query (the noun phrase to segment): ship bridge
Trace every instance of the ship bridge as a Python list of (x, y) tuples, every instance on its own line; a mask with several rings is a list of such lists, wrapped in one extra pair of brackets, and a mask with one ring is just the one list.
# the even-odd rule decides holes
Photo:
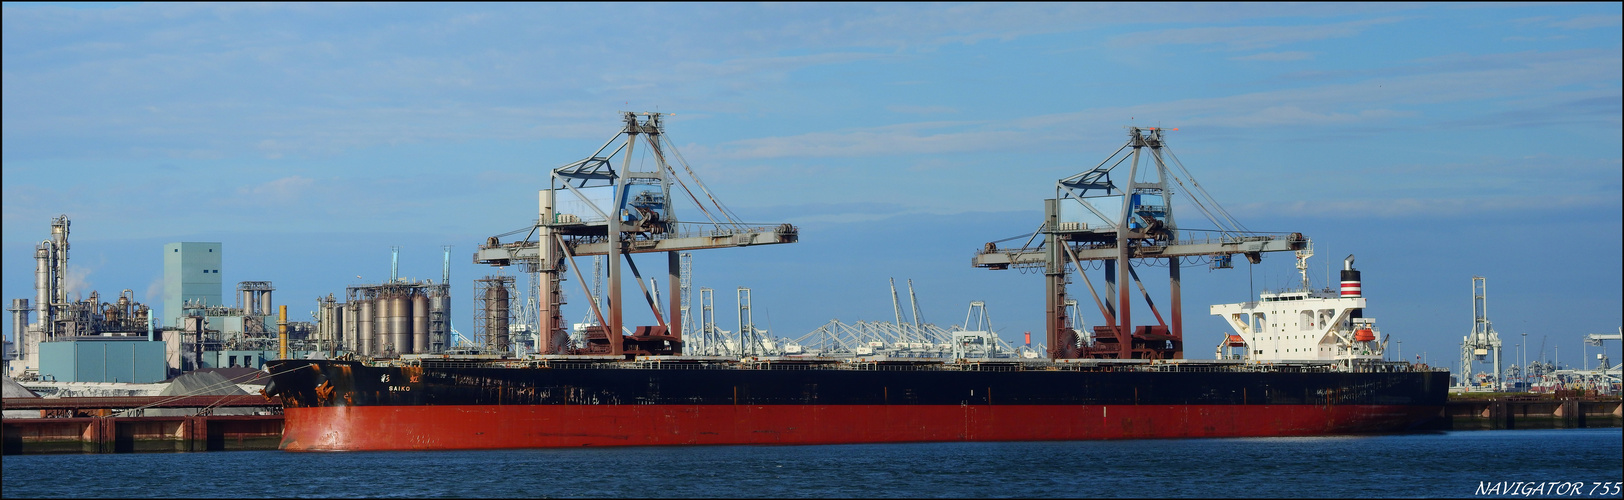
[[(1298, 269), (1303, 275), (1302, 288), (1288, 291), (1264, 291), (1256, 301), (1211, 306), (1211, 314), (1223, 318), (1235, 332), (1217, 347), (1219, 359), (1244, 359), (1256, 362), (1284, 362), (1374, 360), (1382, 359), (1386, 344), (1385, 340), (1377, 341), (1381, 334), (1373, 318), (1364, 317), (1363, 311), (1367, 305), (1358, 271), (1352, 267), (1352, 254), (1345, 261), (1340, 291), (1329, 288), (1314, 290), (1309, 287), (1306, 260), (1313, 254), (1310, 250), (1298, 253)], [(1225, 348), (1245, 348), (1244, 355), (1224, 354)]]

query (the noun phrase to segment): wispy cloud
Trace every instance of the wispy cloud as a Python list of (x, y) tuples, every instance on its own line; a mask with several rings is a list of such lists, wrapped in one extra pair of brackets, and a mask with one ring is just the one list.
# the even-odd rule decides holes
[[(1361, 80), (1205, 98), (1186, 99), (996, 120), (966, 121), (933, 121), (740, 140), (722, 144), (706, 153), (732, 159), (890, 155), (914, 153), (1007, 150), (1055, 140), (1077, 139), (1084, 123), (1097, 128), (1118, 126), (1129, 117), (1154, 119), (1179, 126), (1251, 128), (1385, 123), (1404, 118), (1426, 118), (1421, 108), (1441, 103), (1519, 98), (1575, 85), (1585, 85), (1617, 77), (1611, 71), (1620, 64), (1619, 54), (1593, 51), (1529, 52), (1431, 60), (1420, 66), (1374, 72)], [(1592, 90), (1593, 104), (1607, 105), (1607, 95), (1618, 95), (1617, 88)], [(1585, 115), (1591, 120), (1607, 118), (1602, 115)], [(1546, 108), (1545, 104), (1529, 104), (1528, 108)], [(1501, 122), (1500, 126), (1515, 126), (1515, 122)]]
[(811, 133), (792, 136), (748, 139), (724, 143), (709, 153), (724, 158), (743, 159), (910, 154), (980, 150), (1001, 145), (1007, 146), (1024, 142), (1021, 130), (980, 122), (919, 122), (872, 128)]
[(282, 178), (256, 185), (239, 188), (238, 194), (248, 200), (252, 200), (270, 204), (285, 204), (297, 202), (302, 195), (309, 193), (315, 182), (311, 179), (296, 175)]
[(1301, 42), (1355, 36), (1371, 26), (1396, 23), (1404, 19), (1396, 17), (1382, 18), (1321, 25), (1208, 27), (1168, 29), (1131, 33), (1113, 37), (1109, 43), (1114, 46), (1151, 47), (1163, 45), (1221, 45), (1227, 50), (1254, 50)]
[(895, 113), (912, 114), (930, 114), (957, 113), (958, 109), (948, 106), (924, 106), (902, 105), (887, 105), (886, 109)]
[(1543, 213), (1555, 210), (1590, 209), (1617, 205), (1624, 199), (1616, 195), (1596, 194), (1585, 195), (1482, 197), (1456, 198), (1429, 198), (1415, 197), (1393, 198), (1377, 196), (1360, 199), (1320, 199), (1309, 201), (1275, 202), (1257, 202), (1236, 204), (1229, 212), (1242, 218), (1291, 214), (1304, 217), (1324, 217), (1362, 219), (1373, 217), (1390, 218), (1413, 218), (1421, 214), (1431, 217), (1523, 213), (1534, 211)]
[(1314, 59), (1315, 54), (1310, 52), (1296, 51), (1290, 51), (1286, 52), (1269, 52), (1229, 58), (1230, 60), (1243, 61), (1293, 61)]
[(1602, 15), (1596, 14), (1590, 15), (1580, 16), (1560, 21), (1554, 21), (1546, 24), (1550, 26), (1567, 29), (1579, 30), (1583, 30), (1606, 27), (1615, 27), (1624, 24), (1624, 16), (1618, 15)]

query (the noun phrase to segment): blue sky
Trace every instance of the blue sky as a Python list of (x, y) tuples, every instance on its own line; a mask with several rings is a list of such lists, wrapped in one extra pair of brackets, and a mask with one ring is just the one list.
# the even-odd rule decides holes
[[(470, 279), (497, 271), (468, 262), (476, 243), (527, 224), (549, 169), (585, 157), (617, 131), (618, 111), (669, 111), (668, 135), (713, 191), (746, 220), (800, 225), (801, 244), (695, 253), (695, 285), (716, 288), (721, 327), (732, 329), (733, 288), (752, 287), (758, 323), (793, 338), (830, 320), (890, 320), (889, 277), (914, 280), (927, 322), (960, 324), (969, 300), (985, 300), (994, 326), (1010, 341), (1042, 328), (1041, 276), (971, 269), (968, 259), (983, 243), (1032, 231), (1055, 181), (1090, 168), (1121, 145), (1126, 125), (1178, 126), (1168, 143), (1209, 193), (1252, 230), (1303, 232), (1316, 241), (1316, 286), (1323, 286), (1324, 265), (1356, 253), (1379, 326), (1436, 365), (1453, 358), (1471, 325), (1471, 276), (1488, 277), (1490, 315), (1509, 346), (1527, 333), (1575, 365), (1584, 333), (1614, 332), (1621, 323), (1621, 33), (1619, 4), (749, 4), (67, 5), (6, 3), (3, 8), (3, 262), (5, 299), (32, 297), (32, 244), (46, 237), (51, 216), (70, 215), (75, 291), (132, 289), (146, 304), (160, 305), (163, 242), (223, 241), (226, 283), (269, 279), (298, 318), (321, 296), (388, 276), (391, 246), (402, 246), (402, 275), (438, 279), (443, 245), (452, 245), (458, 329), (471, 330)], [(1188, 354), (1205, 358), (1226, 327), (1205, 306), (1247, 300), (1253, 288), (1288, 286), (1295, 277), (1290, 256), (1276, 253), (1256, 267), (1184, 273)], [(1201, 218), (1189, 210), (1179, 220), (1191, 227)]]

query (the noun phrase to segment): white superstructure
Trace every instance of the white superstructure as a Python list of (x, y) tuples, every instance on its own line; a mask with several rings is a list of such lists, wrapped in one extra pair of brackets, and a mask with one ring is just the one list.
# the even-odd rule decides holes
[[(1352, 266), (1352, 254), (1345, 261), (1340, 292), (1331, 289), (1311, 290), (1307, 285), (1305, 260), (1313, 251), (1298, 251), (1299, 269), (1304, 272), (1304, 288), (1295, 291), (1263, 292), (1257, 301), (1211, 306), (1211, 314), (1224, 318), (1234, 330), (1218, 347), (1219, 359), (1241, 359), (1256, 362), (1382, 360), (1386, 343), (1372, 318), (1362, 317), (1366, 301), (1361, 292), (1359, 274)], [(1231, 349), (1231, 354), (1224, 353), (1226, 347)], [(1233, 353), (1239, 347), (1244, 353)]]

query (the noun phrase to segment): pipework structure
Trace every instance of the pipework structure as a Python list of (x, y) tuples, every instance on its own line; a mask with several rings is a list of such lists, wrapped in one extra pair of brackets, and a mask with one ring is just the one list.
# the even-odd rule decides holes
[[(548, 188), (539, 191), (538, 217), (532, 226), (486, 239), (474, 256), (474, 263), (503, 267), (515, 264), (534, 275), (539, 297), (536, 314), (539, 355), (594, 354), (617, 356), (682, 354), (683, 350), (684, 316), (680, 253), (693, 250), (791, 243), (798, 239), (798, 229), (791, 224), (765, 225), (747, 224), (720, 203), (682, 158), (662, 126), (665, 114), (622, 112), (622, 129), (589, 157), (552, 169)], [(608, 290), (604, 298), (587, 289), (578, 268), (574, 270), (598, 324), (588, 326), (585, 345), (572, 349), (563, 319), (561, 285), (576, 256), (606, 256)], [(627, 328), (623, 323), (622, 264), (630, 270), (657, 324)], [(658, 306), (632, 255), (642, 253), (666, 254), (668, 305)], [(690, 201), (705, 222), (689, 221), (675, 209), (677, 194)], [(567, 214), (555, 206), (560, 196), (573, 196), (584, 212)], [(609, 194), (608, 207), (603, 207), (586, 192)], [(523, 241), (503, 243), (498, 238), (528, 231)], [(633, 166), (639, 143), (647, 147), (641, 162)]]
[[(1020, 247), (1001, 247), (997, 244), (1027, 235), (987, 243), (972, 259), (972, 266), (989, 269), (1042, 268), (1045, 278), (1047, 344), (1050, 358), (1175, 359), (1184, 357), (1180, 269), (1185, 259), (1208, 260), (1213, 268), (1227, 268), (1233, 255), (1240, 254), (1256, 265), (1264, 252), (1305, 250), (1310, 242), (1300, 233), (1265, 235), (1246, 229), (1212, 199), (1165, 145), (1163, 128), (1128, 127), (1128, 141), (1094, 168), (1057, 181), (1055, 198), (1044, 200), (1044, 222)], [(1087, 286), (1105, 324), (1093, 327), (1092, 335), (1079, 336), (1079, 325), (1067, 306), (1073, 302), (1067, 291), (1071, 267)], [(1218, 229), (1199, 239), (1176, 223), (1173, 211), (1174, 184), (1178, 184), (1192, 202)], [(1135, 272), (1135, 263), (1167, 266), (1171, 298), (1165, 318)], [(1134, 325), (1131, 303), (1136, 287), (1157, 322), (1153, 325)], [(1103, 269), (1103, 290), (1097, 289), (1084, 270), (1095, 268)], [(1126, 182), (1113, 182), (1111, 174), (1126, 162)]]
[(511, 347), (512, 296), (514, 296), (515, 278), (511, 276), (488, 276), (475, 281), (474, 291), (475, 309), (474, 342), (489, 353), (506, 353)]
[(270, 316), (274, 308), (272, 298), (273, 287), (270, 281), (243, 281), (238, 284), (237, 291), (239, 306), (242, 311), (243, 320), (242, 330), (245, 335), (256, 337), (264, 336), (270, 331), (265, 319)]
[[(113, 302), (101, 302), (99, 293), (90, 290), (87, 299), (70, 299), (69, 280), (69, 237), (71, 222), (65, 214), (51, 219), (50, 237), (36, 244), (35, 298), (31, 305), (27, 299), (13, 299), (9, 310), (13, 316), (13, 339), (17, 357), (9, 363), (12, 379), (31, 380), (40, 376), (40, 343), (96, 336), (116, 336), (121, 337), (150, 336), (152, 316), (150, 307), (134, 300), (134, 291), (125, 288)], [(34, 315), (33, 322), (28, 318), (31, 311)]]

